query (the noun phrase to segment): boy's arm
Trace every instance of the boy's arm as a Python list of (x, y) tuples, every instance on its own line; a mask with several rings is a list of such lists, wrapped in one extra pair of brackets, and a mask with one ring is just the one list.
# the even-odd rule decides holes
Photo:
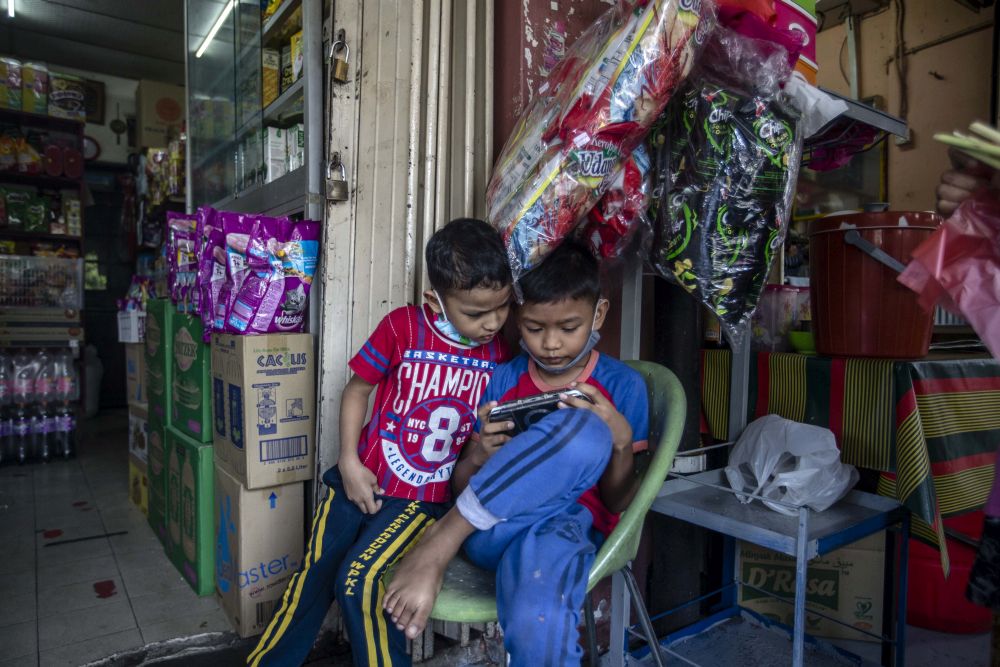
[(479, 420), (477, 426), (481, 427), (472, 436), (463, 448), (452, 476), (452, 488), (453, 494), (456, 498), (467, 486), (471, 477), (497, 452), (500, 446), (509, 441), (511, 437), (508, 433), (515, 425), (511, 422), (489, 422), (487, 418), (490, 410), (498, 404), (495, 400), (481, 404), (478, 413)]
[(340, 450), (338, 465), (348, 499), (355, 503), (363, 512), (371, 514), (380, 509), (382, 501), (374, 497), (384, 492), (379, 488), (374, 474), (362, 464), (358, 455), (357, 447), (368, 408), (368, 398), (375, 386), (354, 373), (342, 393), (340, 412)]

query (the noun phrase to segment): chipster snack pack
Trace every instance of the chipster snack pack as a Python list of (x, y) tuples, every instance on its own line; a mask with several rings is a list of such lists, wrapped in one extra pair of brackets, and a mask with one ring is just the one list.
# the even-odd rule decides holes
[(611, 186), (625, 159), (641, 141), (689, 72), (705, 38), (714, 26), (714, 6), (710, 0), (650, 0), (620, 3), (610, 9), (581, 36), (549, 76), (512, 133), (498, 161), (487, 194), (488, 218), (505, 238), (514, 279), (535, 266), (574, 229)]

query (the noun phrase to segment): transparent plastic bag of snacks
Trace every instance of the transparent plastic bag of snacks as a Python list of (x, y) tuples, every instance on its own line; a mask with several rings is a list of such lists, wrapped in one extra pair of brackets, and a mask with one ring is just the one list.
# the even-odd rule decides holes
[(701, 45), (715, 24), (712, 0), (649, 0), (618, 3), (602, 15), (576, 42), (546, 80), (513, 131), (498, 160), (487, 193), (488, 218), (505, 238), (514, 279), (534, 267), (576, 227), (612, 184), (625, 159), (642, 140), (694, 63)]
[(182, 312), (196, 312), (191, 293), (196, 283), (198, 268), (198, 221), (196, 217), (172, 211), (167, 213), (166, 229), (167, 233), (167, 247), (168, 269), (171, 302), (180, 307)]
[(798, 128), (798, 112), (783, 98), (779, 85), (791, 75), (784, 49), (771, 42), (747, 38), (721, 27), (709, 38), (697, 68), (666, 109), (657, 166), (662, 179), (650, 264), (664, 277), (680, 285), (716, 314), (731, 345), (740, 345), (787, 229), (802, 150), (802, 138)]
[(643, 248), (652, 231), (647, 212), (650, 203), (653, 174), (649, 151), (644, 144), (639, 144), (625, 161), (608, 190), (594, 208), (588, 213), (586, 221), (578, 228), (581, 239), (590, 245), (596, 255), (606, 262), (620, 261), (629, 250)]

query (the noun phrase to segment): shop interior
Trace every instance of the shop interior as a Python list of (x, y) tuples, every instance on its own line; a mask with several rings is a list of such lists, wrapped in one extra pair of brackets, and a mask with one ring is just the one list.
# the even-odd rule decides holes
[[(649, 390), (650, 457), (637, 457), (641, 491), (598, 553), (579, 626), (584, 665), (1000, 665), (1000, 626), (989, 604), (970, 600), (988, 543), (1000, 418), (1000, 131), (1000, 5), (988, 0), (418, 0), (0, 0), (0, 563), (0, 666), (244, 665), (268, 639), (310, 548), (313, 516), (326, 494), (323, 476), (340, 458), (341, 400), (355, 354), (390, 310), (423, 302), (431, 288), (422, 248), (452, 218), (486, 219), (502, 236), (515, 281), (571, 235), (599, 258), (608, 313), (596, 351), (637, 364)], [(427, 628), (406, 644), (414, 665), (508, 665), (493, 574), (455, 558)], [(303, 665), (353, 665), (344, 621), (334, 603)], [(502, 334), (517, 349), (516, 306)]]

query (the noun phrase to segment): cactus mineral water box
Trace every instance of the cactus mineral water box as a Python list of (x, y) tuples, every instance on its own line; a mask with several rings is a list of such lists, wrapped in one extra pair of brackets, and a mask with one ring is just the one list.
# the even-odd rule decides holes
[(210, 391), (210, 348), (202, 341), (203, 327), (201, 319), (194, 315), (175, 312), (171, 320), (170, 334), (171, 342), (171, 389), (169, 399), (171, 418), (170, 424), (181, 432), (203, 443), (212, 442)]
[(213, 446), (201, 443), (172, 427), (167, 427), (167, 527), (168, 543), (167, 554), (185, 579), (199, 596), (211, 595), (214, 590), (214, 532), (213, 511), (214, 503)]
[(212, 340), (212, 425), (217, 462), (250, 490), (312, 479), (315, 445), (315, 370), (312, 335), (306, 334), (272, 334), (253, 336), (214, 334)]
[(147, 519), (154, 533), (163, 545), (169, 556), (169, 542), (167, 536), (167, 521), (166, 517), (167, 507), (167, 461), (166, 424), (154, 415), (150, 414), (148, 423), (147, 456), (147, 473), (149, 485)]
[(169, 406), (172, 390), (172, 380), (173, 338), (171, 330), (175, 310), (168, 299), (157, 299), (148, 301), (147, 309), (145, 344), (146, 390), (149, 413), (164, 425), (170, 424), (172, 418), (169, 412)]
[(289, 581), (301, 562), (303, 555), (304, 484), (300, 482), (279, 486), (248, 490), (224, 468), (216, 465), (214, 522), (215, 530), (216, 596), (236, 631), (243, 638), (261, 634), (278, 608)]

